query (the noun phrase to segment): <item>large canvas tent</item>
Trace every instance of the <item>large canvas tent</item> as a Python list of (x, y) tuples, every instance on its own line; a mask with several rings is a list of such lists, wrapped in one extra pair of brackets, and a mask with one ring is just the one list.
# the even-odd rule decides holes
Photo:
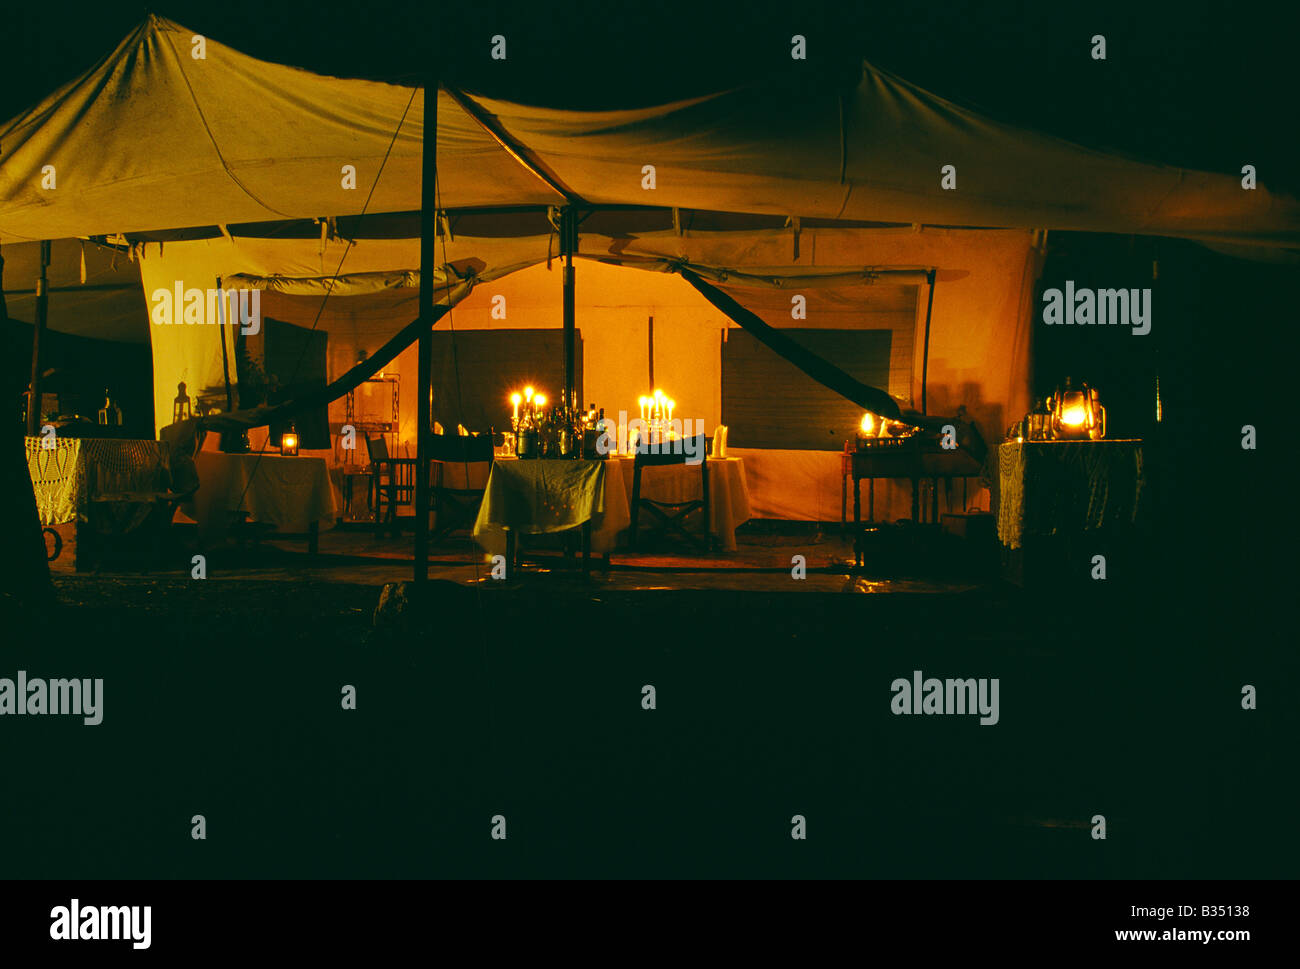
[[(1150, 164), (1102, 153), (991, 121), (864, 63), (854, 86), (813, 89), (759, 84), (657, 108), (592, 113), (519, 106), (441, 86), (437, 101), (437, 296), (456, 307), (437, 327), (492, 330), (555, 328), (562, 317), (557, 206), (581, 212), (576, 316), (588, 357), (581, 394), (610, 408), (629, 407), (648, 387), (647, 319), (655, 317), (655, 376), (710, 427), (724, 417), (723, 356), (734, 322), (675, 273), (685, 270), (711, 282), (776, 328), (889, 331), (888, 358), (880, 392), (943, 413), (965, 404), (992, 439), (1028, 405), (1029, 339), (1042, 229), (1171, 236), (1267, 257), (1292, 256), (1300, 243), (1300, 205), (1263, 187), (1245, 191), (1239, 178)], [(393, 340), (417, 336), (418, 234), (425, 107), (422, 89), (322, 76), (250, 58), (208, 37), (200, 50), (191, 30), (152, 16), (94, 68), (0, 130), (0, 246), (46, 239), (96, 238), (136, 257), (145, 295), (237, 284), (262, 292), (264, 316), (328, 334), (327, 381), (360, 374), (385, 346), (410, 387), (415, 363)], [(212, 394), (231, 384), (231, 405), (240, 408), (235, 328), (226, 326), (152, 325), (156, 423), (167, 424), (177, 381)], [(761, 514), (826, 519), (838, 514), (837, 439), (824, 449), (764, 448), (752, 457)], [(791, 296), (806, 297), (806, 319), (791, 314)], [(413, 439), (414, 406), (401, 421)], [(492, 297), (504, 297), (504, 320)]]

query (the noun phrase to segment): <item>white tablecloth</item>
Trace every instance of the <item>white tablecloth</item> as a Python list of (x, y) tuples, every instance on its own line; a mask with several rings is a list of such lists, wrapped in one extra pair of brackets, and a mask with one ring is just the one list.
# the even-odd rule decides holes
[(198, 522), (202, 535), (226, 528), (232, 520), (231, 513), (246, 511), (251, 520), (273, 524), (282, 532), (304, 534), (314, 522), (323, 530), (333, 527), (336, 517), (336, 506), (327, 463), (324, 459), (303, 456), (291, 457), (268, 454), (229, 454), (202, 450), (196, 456), (196, 465), (201, 484), (193, 502), (183, 509)]
[[(735, 528), (752, 518), (744, 461), (740, 458), (708, 458), (710, 493), (711, 530), (726, 550), (736, 550)], [(662, 465), (642, 468), (641, 498), (654, 501), (676, 503), (702, 498), (702, 475), (698, 465)], [(634, 460), (630, 457), (610, 458), (610, 463), (620, 465), (627, 499), (630, 507), (634, 476)], [(648, 519), (643, 514), (642, 523)]]

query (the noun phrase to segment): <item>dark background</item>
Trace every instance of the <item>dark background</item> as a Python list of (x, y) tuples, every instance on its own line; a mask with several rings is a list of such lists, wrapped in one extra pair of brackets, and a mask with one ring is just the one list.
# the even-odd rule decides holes
[[(1140, 4), (1102, 0), (1074, 7), (1036, 2), (895, 4), (804, 2), (610, 4), (601, 0), (573, 0), (563, 3), (266, 3), (250, 0), (204, 3), (161, 1), (154, 5), (74, 5), (56, 22), (43, 4), (25, 4), (4, 14), (6, 33), (23, 41), (8, 46), (0, 91), (0, 117), (10, 118), (97, 62), (151, 10), (256, 57), (334, 75), (410, 82), (420, 77), (440, 38), (445, 77), (479, 92), (518, 101), (587, 109), (644, 105), (711, 92), (776, 71), (798, 76), (823, 70), (841, 75), (864, 58), (922, 87), (1000, 118), (1090, 145), (1208, 171), (1237, 172), (1245, 161), (1257, 165), (1262, 185), (1295, 191), (1298, 176), (1293, 154), (1294, 41), (1300, 10), (1252, 8), (1248, 13), (1206, 1)], [(788, 51), (794, 32), (808, 37), (808, 61), (793, 62)], [(490, 60), (490, 36), (507, 36), (508, 60)], [(1092, 61), (1090, 38), (1097, 32), (1107, 37), (1107, 60)]]
[[(176, 581), (150, 587), (151, 607), (126, 609), (107, 586), (66, 628), (37, 627), (11, 662), (38, 675), (106, 675), (108, 696), (103, 727), (25, 719), (0, 737), (25, 786), (0, 802), (0, 828), (18, 833), (8, 870), (19, 877), (311, 875), (685, 875), (1118, 877), (1287, 876), (1294, 873), (1294, 769), (1282, 740), (1294, 736), (1294, 511), (1290, 492), (1296, 325), (1294, 268), (1233, 260), (1184, 242), (1054, 233), (1041, 285), (1153, 285), (1155, 319), (1149, 337), (1114, 328), (1035, 328), (1035, 390), (1045, 394), (1067, 374), (1097, 384), (1117, 430), (1146, 437), (1155, 546), (1142, 571), (1125, 577), (1124, 595), (1063, 589), (1023, 606), (868, 596), (734, 598), (702, 593), (585, 603), (549, 596), (489, 612), (452, 613), (421, 635), (391, 642), (366, 639), (375, 589), (285, 591)], [(336, 5), (235, 2), (161, 5), (155, 11), (255, 56), (331, 74), (414, 81), (437, 37), (446, 37), (444, 76), (486, 94), (565, 107), (624, 107), (705, 93), (770, 72), (842, 71), (862, 56), (930, 90), (1008, 121), (1132, 155), (1229, 174), (1255, 163), (1263, 186), (1295, 192), (1294, 49), (1298, 13), (1194, 3), (1000, 4), (738, 6), (727, 16), (688, 4)], [(7, 13), (0, 115), (9, 118), (96, 62), (142, 18), (145, 9), (30, 6)], [(989, 731), (944, 717), (905, 723), (884, 713), (883, 682), (913, 668), (1004, 676), (1003, 725)], [(1077, 823), (1095, 809), (1111, 816), (1111, 841), (1097, 846)], [(511, 817), (509, 847), (486, 840), (487, 819), (498, 810)], [(787, 837), (792, 813), (809, 815), (811, 852)], [(338, 712), (338, 683), (361, 684), (356, 716)], [(644, 716), (636, 702), (642, 682), (660, 685), (660, 710)], [(190, 814), (209, 815), (209, 843), (188, 840)], [(1258, 714), (1239, 711), (1240, 684), (1260, 687)], [(810, 61), (790, 61), (789, 36), (808, 36)], [(509, 60), (488, 60), (491, 34), (507, 34)], [(1155, 427), (1152, 388), (1159, 373), (1166, 420)], [(1259, 451), (1241, 450), (1240, 427), (1258, 427)], [(1107, 36), (1108, 60), (1089, 58), (1092, 34)]]

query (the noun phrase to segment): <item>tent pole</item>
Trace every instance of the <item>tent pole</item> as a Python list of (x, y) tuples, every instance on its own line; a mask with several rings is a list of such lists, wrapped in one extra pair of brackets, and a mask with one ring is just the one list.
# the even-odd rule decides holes
[(40, 343), (47, 324), (48, 304), (47, 271), (51, 256), (51, 241), (40, 241), (40, 272), (36, 286), (36, 304), (32, 344), (30, 392), (27, 410), (27, 433), (33, 437), (40, 432), (41, 408), (41, 390)]
[(438, 85), (436, 63), (426, 80), (422, 145), (422, 177), (419, 314), (421, 322), (418, 341), (415, 506), (414, 580), (417, 584), (427, 582), (429, 575), (428, 549), (429, 537), (429, 436), (431, 428), (432, 366), (432, 326), (435, 320), (433, 309), (437, 165), (436, 161)]
[(927, 399), (928, 365), (934, 287), (936, 279), (936, 272), (933, 268), (926, 273), (928, 287), (927, 308), (924, 338), (921, 395), (921, 413), (927, 416)]
[(221, 342), (223, 369), (223, 377), (225, 389), (227, 413), (234, 411), (233, 395), (229, 369), (229, 355), (226, 342), (229, 321), (225, 317), (225, 310), (227, 306), (221, 277), (217, 276), (216, 281), (219, 303), (219, 323), (218, 330)]
[(576, 212), (573, 206), (567, 205), (561, 209), (561, 249), (564, 260), (563, 275), (563, 335), (564, 357), (564, 406), (573, 410), (577, 408), (575, 361), (576, 354), (575, 287), (573, 257), (577, 241), (577, 225)]
[[(10, 451), (11, 457), (0, 469), (0, 527), (7, 537), (8, 557), (12, 564), (10, 586), (18, 600), (45, 604), (51, 599), (52, 591), (45, 543), (25, 447), (20, 435), (14, 435)], [(3, 284), (4, 257), (0, 252), (0, 327), (8, 334), (10, 329)], [(19, 389), (5, 382), (4, 393)]]
[(655, 385), (654, 374), (654, 327), (653, 316), (649, 316), (648, 321), (648, 365), (649, 388), (652, 393)]

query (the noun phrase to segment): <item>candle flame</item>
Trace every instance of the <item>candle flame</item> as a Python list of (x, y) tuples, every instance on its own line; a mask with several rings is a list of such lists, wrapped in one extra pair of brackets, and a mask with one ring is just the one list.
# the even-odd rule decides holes
[(874, 429), (874, 424), (873, 415), (869, 412), (864, 414), (861, 423), (861, 429), (864, 434), (871, 434)]

